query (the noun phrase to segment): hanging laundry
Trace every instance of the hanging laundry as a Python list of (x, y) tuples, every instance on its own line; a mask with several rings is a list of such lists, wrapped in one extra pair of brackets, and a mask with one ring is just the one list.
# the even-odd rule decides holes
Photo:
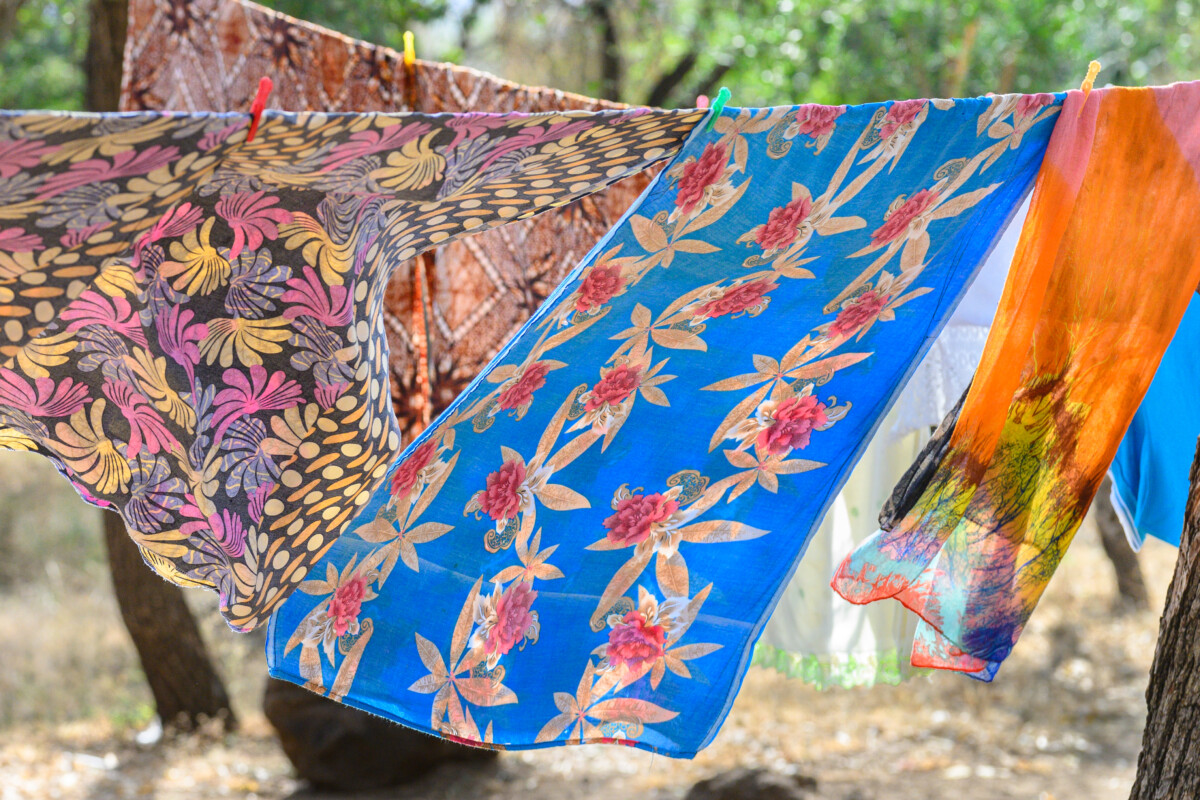
[[(623, 105), (549, 88), (518, 85), (475, 70), (418, 59), (406, 66), (402, 53), (355, 39), (242, 0), (200, 0), (182, 4), (168, 0), (131, 0), (122, 99), (123, 110), (242, 111), (249, 108), (260, 75), (276, 77), (272, 105), (291, 111), (535, 112), (622, 109)], [(384, 317), (390, 351), (391, 392), (405, 443), (455, 398), (647, 186), (655, 168), (625, 178), (602, 191), (532, 218), (461, 240), (441, 243), (420, 258), (396, 265), (384, 299)]]
[(899, 604), (854, 605), (825, 588), (845, 556), (875, 532), (877, 511), (891, 501), (893, 489), (920, 454), (931, 430), (939, 424), (968, 386), (982, 351), (1029, 206), (1028, 197), (1010, 222), (947, 323), (904, 388), (811, 541), (756, 647), (754, 663), (801, 679), (821, 689), (833, 685), (848, 688), (884, 683), (894, 684), (925, 671), (911, 667), (910, 658), (918, 617)]
[[(896, 407), (887, 415), (820, 524), (765, 627), (754, 651), (753, 663), (802, 680), (820, 689), (835, 686), (846, 688), (871, 686), (878, 683), (895, 684), (924, 671), (911, 668), (909, 661), (919, 617), (898, 604), (853, 605), (828, 589), (828, 581), (846, 554), (877, 530), (873, 518), (898, 478), (918, 454), (929, 433), (914, 431), (899, 437), (890, 433), (898, 421)], [(909, 382), (895, 405), (900, 406), (908, 394), (922, 389)]]
[(923, 617), (912, 664), (959, 671), (989, 681), (1011, 650), (1083, 518), (1200, 280), (1200, 255), (1194, 246), (1194, 220), (1200, 212), (1200, 136), (1196, 124), (1200, 83), (1152, 89), (1117, 88), (1069, 94), (1056, 127), (987, 348), (939, 467), (918, 501), (893, 530), (875, 535), (844, 561), (834, 581), (835, 589), (853, 603), (895, 598)]
[(1200, 434), (1200, 297), (1193, 295), (1187, 310), (1125, 435), (1110, 468), (1113, 504), (1133, 548), (1139, 551), (1147, 535), (1178, 546), (1185, 519), (1191, 468)]
[(0, 448), (36, 450), (49, 457), (87, 500), (119, 510), (148, 563), (168, 580), (217, 589), (224, 617), (237, 629), (253, 628), (296, 586), (366, 502), (401, 446), (386, 388), (387, 348), (379, 310), (389, 270), (432, 245), (569, 202), (676, 151), (703, 113), (641, 111), (542, 115), (398, 115), (264, 114), (254, 142), (246, 142), (247, 115), (71, 114), (5, 112), (0, 119), (0, 331)]
[(952, 316), (910, 380), (897, 402), (895, 420), (890, 430), (893, 437), (903, 437), (914, 431), (928, 432), (939, 425), (967, 388), (980, 360), (1029, 206), (1027, 198), (1004, 232)]
[(266, 646), (271, 673), (357, 707), (460, 741), (511, 748), (615, 740), (675, 756), (691, 756), (712, 739), (731, 704), (760, 631), (814, 529), (897, 393), (1029, 189), (1049, 139), (1061, 98), (1039, 95), (833, 107), (726, 109), (709, 132), (700, 128), (639, 201), (444, 414), (409, 447), (348, 531), (272, 618)]

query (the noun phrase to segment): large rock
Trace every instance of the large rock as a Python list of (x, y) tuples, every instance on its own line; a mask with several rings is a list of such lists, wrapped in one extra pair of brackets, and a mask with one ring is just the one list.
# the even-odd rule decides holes
[(761, 768), (737, 768), (695, 784), (686, 796), (685, 800), (818, 800), (816, 779), (801, 775), (788, 775)]
[(300, 776), (316, 788), (341, 791), (362, 790), (393, 786), (413, 781), (441, 764), (449, 762), (485, 762), (495, 759), (496, 752), (462, 746), (415, 731), (328, 699), (288, 682), (268, 678), (263, 704), (265, 715), (278, 733), (283, 750)]

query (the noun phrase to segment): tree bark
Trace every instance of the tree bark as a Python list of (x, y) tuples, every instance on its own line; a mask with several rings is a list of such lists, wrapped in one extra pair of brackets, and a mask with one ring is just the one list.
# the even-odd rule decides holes
[(202, 638), (179, 587), (161, 580), (144, 564), (137, 548), (128, 535), (121, 517), (106, 511), (103, 515), (106, 547), (116, 596), (124, 622), (134, 643), (163, 726), (190, 731), (209, 718), (222, 718), (228, 731), (236, 725), (224, 684), (212, 665)]
[(376, 789), (410, 783), (447, 761), (468, 764), (493, 764), (497, 755), (495, 751), (467, 747), (404, 727), (352, 707), (341, 704), (296, 685), (268, 677), (263, 700), (263, 712), (278, 734), (282, 748), (300, 777), (319, 789), (343, 792)]
[[(104, 513), (104, 536), (115, 594), (123, 619), (136, 648), (163, 725), (191, 730), (206, 717), (224, 719), (227, 730), (236, 724), (225, 687), (213, 665), (180, 588), (161, 580), (146, 566), (117, 513)], [(92, 111), (118, 110), (129, 0), (91, 0), (89, 36), (84, 65), (86, 77), (85, 106)]]
[(85, 56), (84, 69), (86, 75), (85, 106), (90, 111), (114, 111), (118, 109), (122, 77), (122, 68), (128, 16), (128, 0), (91, 0), (89, 38)]
[(1193, 800), (1200, 796), (1200, 451), (1199, 447), (1190, 475), (1191, 488), (1178, 558), (1163, 615), (1147, 693), (1148, 715), (1135, 783), (1130, 796), (1131, 800)]
[(601, 29), (601, 83), (600, 98), (621, 102), (623, 74), (619, 40), (616, 22), (609, 0), (590, 0), (587, 5), (587, 10), (599, 24)]
[(1110, 498), (1111, 481), (1106, 477), (1094, 501), (1092, 507), (1103, 547), (1115, 570), (1118, 590), (1118, 608), (1141, 611), (1149, 609), (1149, 599), (1136, 554), (1130, 546)]

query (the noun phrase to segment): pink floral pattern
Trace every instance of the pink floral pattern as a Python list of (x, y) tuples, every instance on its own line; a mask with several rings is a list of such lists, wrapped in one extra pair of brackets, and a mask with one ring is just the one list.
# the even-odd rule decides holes
[[(479, 115), (467, 124), (451, 115), (265, 113), (253, 142), (247, 139), (247, 120), (212, 114), (50, 115), (0, 111), (0, 320), (0, 433), (0, 446), (45, 452), (89, 500), (120, 511), (149, 564), (171, 581), (213, 588), (229, 625), (244, 631), (263, 622), (301, 582), (370, 498), (402, 443), (389, 398), (387, 333), (377, 319), (391, 269), (430, 247), (583, 197), (674, 152), (702, 116), (699, 111)], [(392, 480), (391, 513), (402, 515), (448, 463), (426, 448)], [(523, 414), (553, 366), (535, 363), (508, 386), (501, 405)], [(587, 308), (621, 289), (620, 268), (600, 268), (582, 297)], [(343, 633), (355, 607), (349, 584), (343, 584), (333, 629)], [(513, 502), (494, 481), (485, 505), (490, 513), (509, 513)], [(413, 546), (442, 528), (402, 538), (405, 564), (419, 564)]]

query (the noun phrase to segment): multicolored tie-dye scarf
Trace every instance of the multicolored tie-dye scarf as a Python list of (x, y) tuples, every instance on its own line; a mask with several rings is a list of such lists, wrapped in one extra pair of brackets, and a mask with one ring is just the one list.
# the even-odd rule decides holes
[(379, 309), (390, 269), (432, 245), (570, 202), (677, 150), (703, 113), (633, 111), (535, 115), (265, 114), (253, 142), (247, 140), (247, 115), (74, 114), (6, 113), (0, 116), (0, 410), (0, 448), (36, 449), (51, 458), (87, 499), (120, 511), (149, 564), (170, 581), (216, 588), (225, 618), (237, 629), (253, 628), (287, 596), (365, 504), (401, 445), (387, 390), (387, 348)]
[[(396, 51), (354, 39), (243, 0), (131, 0), (122, 101), (123, 111), (245, 111), (250, 108), (260, 75), (274, 77), (270, 106), (292, 111), (357, 112), (406, 110), (426, 113), (519, 112), (619, 109), (626, 106), (544, 87), (522, 86), (469, 68), (417, 59), (409, 66)], [(400, 428), (406, 443), (455, 398), (647, 186), (653, 172), (642, 171), (583, 199), (495, 230), (438, 245), (419, 257), (396, 265), (384, 299), (383, 314), (390, 352), (391, 389)]]
[(1117, 88), (1069, 94), (1054, 132), (993, 330), (945, 454), (923, 495), (892, 531), (878, 534), (845, 559), (833, 583), (839, 593), (857, 603), (895, 597), (924, 618), (913, 653), (914, 665), (958, 670), (989, 681), (1015, 643), (1084, 516), (1200, 280), (1200, 253), (1195, 246), (1195, 220), (1200, 217), (1200, 126), (1200, 82), (1153, 89)]
[(438, 421), (410, 447), (348, 530), (272, 618), (267, 649), (272, 674), (415, 727), (466, 742), (518, 748), (616, 740), (676, 756), (691, 756), (711, 740), (731, 703), (762, 626), (818, 522), (895, 395), (955, 305), (995, 237), (1032, 186), (1061, 98), (1039, 95), (833, 107), (725, 110), (711, 131), (699, 130), (635, 206)]

